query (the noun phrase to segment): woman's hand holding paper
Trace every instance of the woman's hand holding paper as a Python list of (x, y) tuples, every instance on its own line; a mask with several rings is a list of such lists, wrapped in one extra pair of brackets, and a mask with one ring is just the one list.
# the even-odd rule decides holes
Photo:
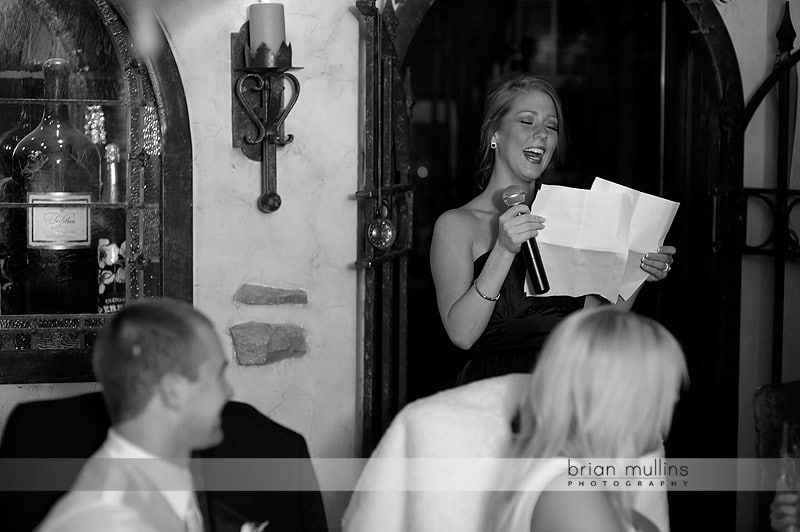
[(674, 260), (673, 256), (677, 249), (672, 246), (660, 246), (657, 252), (648, 252), (641, 258), (640, 268), (644, 271), (650, 274), (646, 280), (649, 282), (664, 280), (667, 276), (672, 268), (672, 264)]

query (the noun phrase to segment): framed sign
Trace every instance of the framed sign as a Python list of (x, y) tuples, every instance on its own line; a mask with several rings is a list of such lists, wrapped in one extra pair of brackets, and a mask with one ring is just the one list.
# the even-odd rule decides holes
[[(38, 205), (29, 207), (28, 220), (28, 248), (57, 249), (86, 248), (90, 246), (90, 209), (88, 205), (91, 200), (91, 194), (71, 193), (28, 193), (28, 203)], [(75, 204), (87, 204), (86, 208)]]

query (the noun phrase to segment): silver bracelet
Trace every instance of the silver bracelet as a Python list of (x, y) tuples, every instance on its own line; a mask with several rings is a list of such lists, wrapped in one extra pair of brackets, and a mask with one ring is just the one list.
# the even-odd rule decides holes
[(499, 292), (498, 295), (494, 297), (490, 297), (481, 292), (477, 284), (477, 278), (473, 281), (473, 286), (478, 295), (482, 298), (486, 300), (491, 302), (495, 302), (499, 300), (500, 296)]

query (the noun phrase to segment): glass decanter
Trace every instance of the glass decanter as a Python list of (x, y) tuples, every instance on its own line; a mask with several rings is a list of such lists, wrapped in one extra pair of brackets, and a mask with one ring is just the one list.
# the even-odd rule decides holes
[[(23, 108), (20, 112), (19, 119), (13, 127), (0, 135), (0, 202), (12, 202), (13, 189), (12, 184), (12, 158), (13, 152), (20, 140), (30, 132), (33, 126), (27, 111)], [(8, 257), (8, 246), (12, 239), (11, 222), (14, 214), (12, 209), (2, 208), (0, 212), (0, 314), (5, 314), (9, 310), (5, 299), (11, 284), (11, 280), (6, 273), (6, 264)]]
[(2, 191), (2, 186), (12, 175), (12, 158), (13, 152), (20, 140), (26, 136), (31, 131), (32, 127), (31, 121), (27, 112), (23, 109), (20, 113), (19, 120), (15, 126), (0, 135), (0, 196), (3, 196)]
[(68, 106), (65, 102), (70, 72), (68, 61), (52, 57), (43, 63), (45, 106), (41, 122), (17, 144), (12, 157), (13, 190), (12, 201), (30, 204), (27, 209), (16, 209), (8, 273), (12, 280), (8, 303), (13, 313), (26, 314), (75, 313), (96, 313), (97, 272), (96, 239), (91, 238), (101, 220), (95, 220), (89, 204), (99, 201), (101, 166), (99, 148), (71, 123)]

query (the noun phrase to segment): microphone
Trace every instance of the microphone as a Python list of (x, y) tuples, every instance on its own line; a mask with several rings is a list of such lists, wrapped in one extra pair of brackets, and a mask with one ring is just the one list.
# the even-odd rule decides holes
[[(535, 238), (531, 238), (522, 244), (521, 249), (526, 265), (528, 276), (530, 280), (532, 289), (535, 294), (540, 295), (549, 291), (550, 287), (546, 274), (538, 246), (536, 242)], [(515, 185), (509, 185), (502, 191), (502, 199), (506, 206), (510, 208), (525, 202), (525, 193), (522, 187)]]

